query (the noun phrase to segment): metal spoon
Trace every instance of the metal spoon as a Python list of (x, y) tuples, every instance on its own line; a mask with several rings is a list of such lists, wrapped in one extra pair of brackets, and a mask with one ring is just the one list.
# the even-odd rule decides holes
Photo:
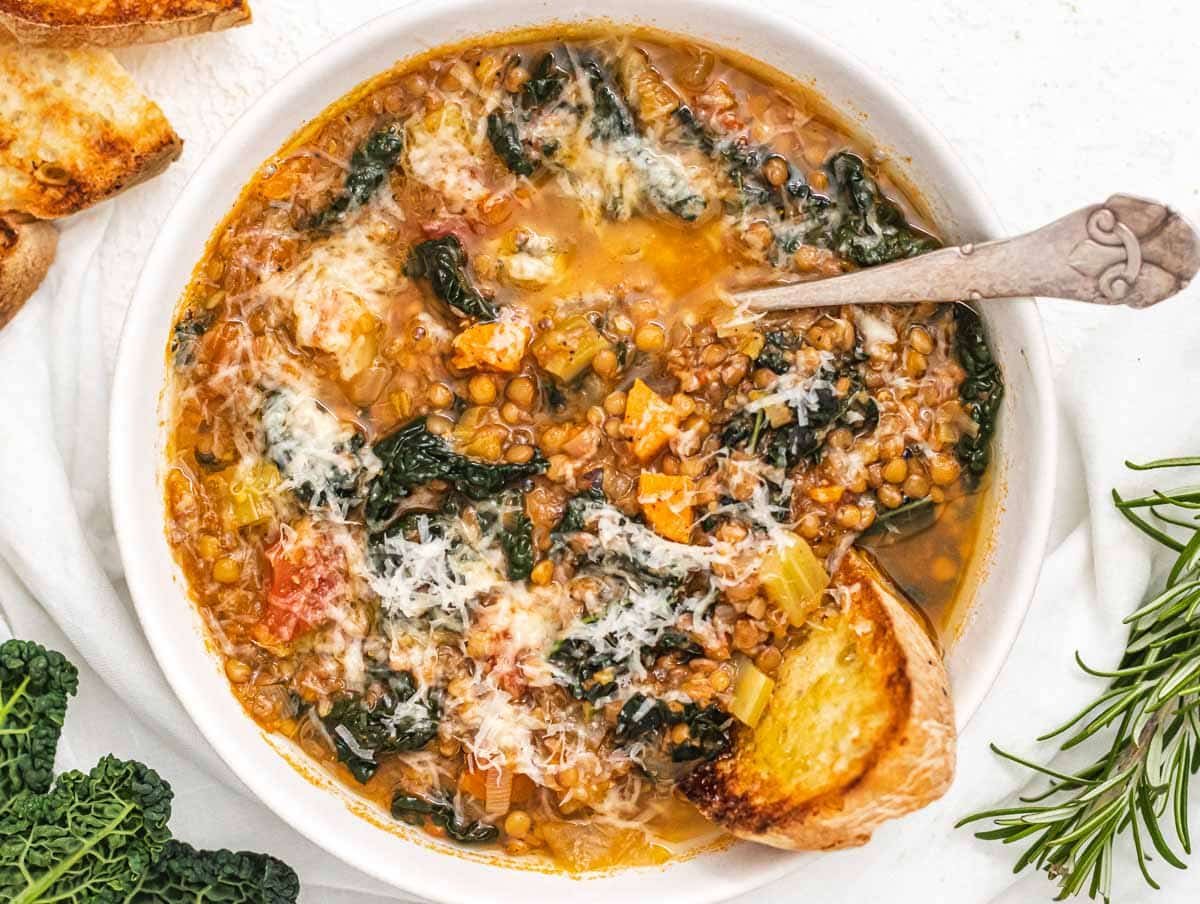
[(1200, 235), (1182, 216), (1158, 202), (1117, 194), (1102, 204), (1085, 207), (1040, 229), (1013, 238), (941, 249), (924, 255), (831, 278), (739, 292), (736, 299), (756, 309), (786, 309), (847, 304), (941, 302), (1039, 296), (1078, 300), (1098, 304), (1146, 308), (1183, 290), (1200, 268)]

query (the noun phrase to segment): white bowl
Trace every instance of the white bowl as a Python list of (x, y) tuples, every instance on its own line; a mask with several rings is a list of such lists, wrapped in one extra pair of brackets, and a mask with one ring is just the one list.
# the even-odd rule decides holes
[[(169, 682), (210, 743), (248, 787), (298, 831), (347, 862), (414, 895), (447, 902), (511, 899), (586, 902), (651, 899), (657, 903), (719, 901), (775, 880), (799, 864), (800, 856), (743, 843), (656, 869), (626, 870), (579, 882), (562, 875), (500, 867), (484, 856), (457, 856), (380, 818), (363, 818), (363, 805), (304, 760), (299, 750), (261, 731), (236, 703), (165, 539), (162, 471), (164, 352), (175, 306), (210, 233), (256, 169), (301, 125), (358, 84), (409, 55), (478, 34), (552, 22), (577, 22), (601, 16), (694, 36), (734, 49), (809, 82), (837, 109), (863, 116), (867, 134), (906, 161), (901, 170), (922, 193), (939, 228), (952, 242), (976, 241), (1000, 234), (988, 201), (935, 130), (871, 71), (792, 20), (734, 0), (679, 0), (651, 5), (637, 0), (507, 0), (451, 0), (406, 6), (343, 37), (289, 74), (241, 118), (191, 179), (163, 227), (146, 263), (125, 324), (114, 384), (111, 424), (111, 497), (127, 580), (147, 637)], [(969, 720), (994, 680), (1019, 630), (1037, 579), (1049, 528), (1055, 465), (1056, 414), (1044, 337), (1032, 300), (986, 306), (986, 326), (1008, 384), (994, 456), (993, 520), (972, 565), (977, 583), (973, 606), (949, 652), (949, 666), (960, 729)]]

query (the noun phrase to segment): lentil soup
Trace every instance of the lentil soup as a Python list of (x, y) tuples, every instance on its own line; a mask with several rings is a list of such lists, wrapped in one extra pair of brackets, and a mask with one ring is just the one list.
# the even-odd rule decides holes
[(264, 164), (216, 233), (179, 308), (169, 350), (168, 537), (244, 709), (266, 729), (286, 735), (352, 789), (429, 834), (577, 871), (663, 862), (711, 829), (672, 789), (689, 767), (725, 754), (745, 710), (739, 688), (748, 669), (769, 679), (804, 624), (803, 606), (838, 604), (821, 590), (851, 544), (872, 544), (937, 628), (945, 626), (972, 548), (1000, 379), (974, 314), (962, 305), (824, 309), (768, 318), (740, 308), (731, 293), (781, 280), (820, 278), (934, 249), (938, 239), (872, 152), (799, 86), (752, 71), (719, 50), (673, 37), (605, 28), (559, 40), (491, 39), (406, 61), (333, 106)]

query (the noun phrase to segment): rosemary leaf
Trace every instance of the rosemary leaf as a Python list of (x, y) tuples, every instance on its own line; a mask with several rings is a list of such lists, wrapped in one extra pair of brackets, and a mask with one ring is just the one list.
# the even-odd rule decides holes
[[(1191, 845), (1187, 811), (1190, 778), (1200, 769), (1200, 527), (1193, 512), (1200, 507), (1200, 488), (1193, 484), (1128, 500), (1113, 490), (1113, 505), (1138, 530), (1178, 555), (1162, 589), (1125, 619), (1129, 632), (1125, 651), (1117, 667), (1105, 671), (1088, 666), (1076, 651), (1076, 663), (1084, 673), (1108, 681), (1106, 688), (1082, 710), (1038, 740), (1059, 738), (1062, 751), (1085, 744), (1096, 746), (1096, 759), (1075, 773), (1060, 772), (1007, 753), (993, 744), (992, 752), (1048, 778), (1045, 790), (1031, 797), (1020, 797), (1014, 806), (986, 810), (963, 818), (957, 826), (989, 820), (992, 826), (976, 832), (978, 839), (1025, 844), (1015, 863), (1014, 873), (1034, 865), (1059, 887), (1058, 901), (1083, 893), (1109, 902), (1116, 842), (1123, 835), (1132, 846), (1140, 873), (1149, 888), (1160, 888), (1149, 867), (1155, 860), (1183, 870)], [(1126, 466), (1138, 471), (1200, 466), (1200, 457), (1182, 457)], [(1162, 523), (1192, 532), (1185, 543), (1135, 512), (1144, 508)]]

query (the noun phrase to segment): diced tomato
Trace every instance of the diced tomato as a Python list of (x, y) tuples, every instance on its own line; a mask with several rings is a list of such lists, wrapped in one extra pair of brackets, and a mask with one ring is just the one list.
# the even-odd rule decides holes
[(300, 529), (284, 538), (265, 552), (273, 570), (262, 623), (271, 636), (282, 642), (289, 642), (325, 621), (346, 593), (345, 554), (324, 535), (308, 526), (301, 524)]
[(427, 221), (421, 224), (420, 228), (427, 238), (433, 239), (443, 237), (450, 234), (454, 235), (465, 245), (473, 233), (470, 222), (463, 216), (448, 215), (443, 217)]

